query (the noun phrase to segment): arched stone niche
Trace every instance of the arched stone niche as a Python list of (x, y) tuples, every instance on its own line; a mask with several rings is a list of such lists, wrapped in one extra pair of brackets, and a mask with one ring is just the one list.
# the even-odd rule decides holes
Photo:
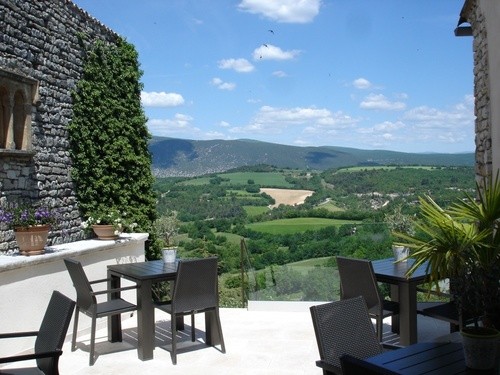
[(27, 152), (31, 153), (32, 149), (32, 115), (33, 107), (36, 103), (38, 99), (38, 81), (31, 78), (8, 71), (0, 68), (0, 150), (4, 153), (20, 153)]

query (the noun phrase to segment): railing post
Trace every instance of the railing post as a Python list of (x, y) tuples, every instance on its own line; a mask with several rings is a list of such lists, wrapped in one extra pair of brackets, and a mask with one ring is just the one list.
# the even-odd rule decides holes
[(244, 258), (245, 244), (243, 237), (240, 242), (240, 263), (241, 283), (241, 288), (242, 302), (242, 306), (245, 307), (246, 300), (245, 299), (245, 291), (244, 272), (244, 266), (243, 262)]

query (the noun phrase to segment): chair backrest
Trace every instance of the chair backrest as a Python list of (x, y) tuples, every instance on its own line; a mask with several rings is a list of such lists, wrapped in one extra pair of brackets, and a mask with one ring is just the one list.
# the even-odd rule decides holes
[(310, 310), (321, 360), (323, 360), (340, 368), (340, 357), (345, 354), (353, 355), (359, 358), (366, 358), (381, 353), (382, 349), (379, 343), (364, 300), (362, 295), (354, 298), (331, 302), (319, 305), (311, 306)]
[(346, 354), (340, 357), (342, 372), (343, 375), (399, 375), (399, 373), (376, 365), (365, 361), (356, 357)]
[(343, 257), (338, 256), (336, 257), (340, 280), (341, 299), (351, 298), (359, 296), (363, 296), (368, 307), (370, 309), (377, 305), (382, 307), (382, 298), (379, 291), (378, 286), (371, 261), (367, 260)]
[(88, 311), (91, 307), (96, 305), (97, 301), (95, 296), (92, 293), (93, 291), (90, 283), (80, 262), (69, 258), (63, 259), (68, 270), (77, 294), (77, 300), (76, 302), (79, 308), (83, 311)]
[(217, 260), (216, 256), (208, 258), (187, 260), (180, 260), (172, 296), (172, 310), (174, 313), (203, 310), (218, 307), (218, 291)]
[[(70, 323), (75, 305), (75, 302), (57, 291), (53, 291), (51, 298), (42, 321), (40, 327), (34, 346), (35, 353), (62, 350), (67, 331)], [(54, 358), (40, 358), (36, 360), (38, 368), (45, 374), (58, 374), (57, 369), (58, 357)]]

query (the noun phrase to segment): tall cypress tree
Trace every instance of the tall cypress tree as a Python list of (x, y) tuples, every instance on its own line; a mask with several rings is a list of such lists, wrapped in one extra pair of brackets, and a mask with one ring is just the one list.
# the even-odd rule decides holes
[[(72, 161), (72, 175), (82, 216), (86, 217), (97, 210), (114, 208), (127, 213), (127, 217), (138, 224), (138, 230), (152, 233), (152, 224), (156, 217), (156, 202), (152, 187), (154, 180), (151, 170), (151, 156), (148, 149), (148, 142), (151, 137), (146, 126), (147, 119), (141, 106), (140, 97), (142, 86), (140, 79), (142, 75), (138, 61), (138, 55), (134, 47), (120, 37), (115, 44), (109, 44), (102, 41), (96, 41), (87, 53), (82, 76), (73, 92), (73, 118), (68, 128)], [(147, 258), (156, 258), (158, 250), (148, 245)], [(156, 243), (155, 239), (150, 237), (150, 243)]]

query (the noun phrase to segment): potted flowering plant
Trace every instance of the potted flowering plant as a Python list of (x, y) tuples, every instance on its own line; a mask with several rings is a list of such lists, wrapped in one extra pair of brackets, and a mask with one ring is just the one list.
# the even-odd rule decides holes
[(10, 207), (4, 207), (0, 208), (0, 222), (4, 223), (13, 229), (17, 230), (21, 228), (29, 228), (29, 227), (55, 224), (57, 220), (57, 212), (46, 207), (21, 206), (17, 205), (13, 205)]
[(6, 224), (9, 229), (13, 229), (16, 240), (21, 254), (24, 255), (33, 255), (42, 254), (47, 241), (50, 226), (56, 223), (58, 218), (58, 214), (56, 210), (41, 206), (36, 206), (13, 204), (0, 208), (0, 223)]
[(118, 238), (119, 235), (127, 229), (131, 229), (136, 225), (133, 223), (129, 223), (126, 212), (122, 212), (117, 209), (99, 209), (90, 214), (89, 215), (86, 221), (82, 222), (82, 227), (88, 231), (93, 230), (99, 239), (109, 240)]

